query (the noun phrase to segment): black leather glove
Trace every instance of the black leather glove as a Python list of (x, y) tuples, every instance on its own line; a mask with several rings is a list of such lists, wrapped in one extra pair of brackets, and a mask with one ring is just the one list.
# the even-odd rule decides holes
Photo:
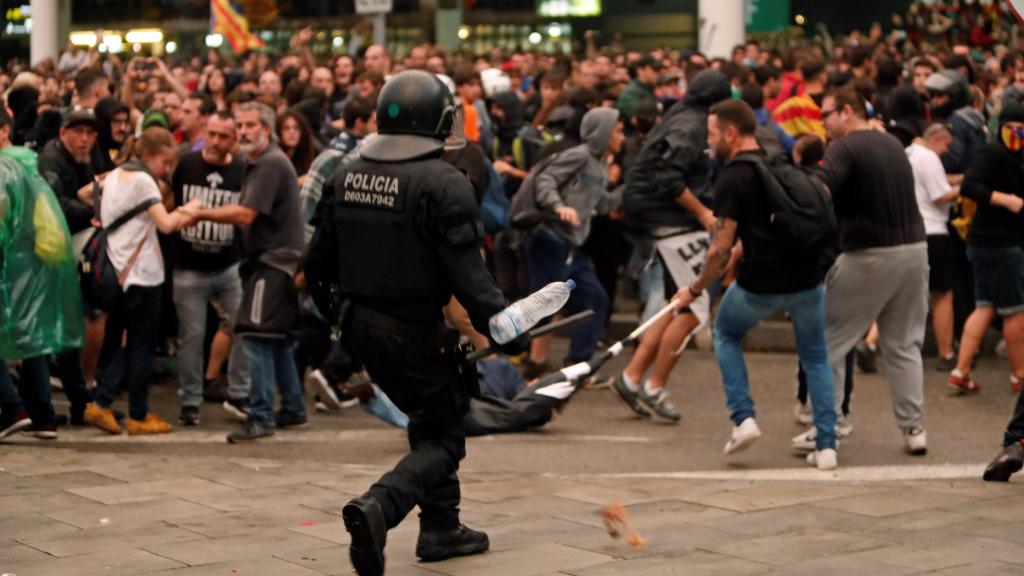
[(498, 346), (499, 351), (508, 356), (517, 356), (529, 351), (532, 339), (529, 333), (525, 333), (502, 345)]

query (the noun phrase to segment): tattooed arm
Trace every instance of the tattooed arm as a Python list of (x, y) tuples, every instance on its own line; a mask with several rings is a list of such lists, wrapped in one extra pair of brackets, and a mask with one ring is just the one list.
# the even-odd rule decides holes
[(687, 287), (683, 287), (677, 292), (675, 299), (680, 307), (684, 307), (688, 305), (702, 293), (712, 282), (723, 274), (729, 262), (733, 247), (736, 241), (737, 222), (729, 218), (720, 218), (713, 239), (712, 244), (705, 259), (700, 275), (697, 280)]

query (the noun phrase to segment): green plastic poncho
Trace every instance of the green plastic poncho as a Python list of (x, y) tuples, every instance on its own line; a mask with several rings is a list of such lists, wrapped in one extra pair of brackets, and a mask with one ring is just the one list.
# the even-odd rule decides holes
[(68, 349), (81, 347), (84, 329), (83, 311), (75, 258), (72, 252), (70, 235), (65, 219), (53, 192), (38, 172), (36, 153), (22, 147), (8, 147), (0, 151), (0, 359), (20, 359), (60, 352)]

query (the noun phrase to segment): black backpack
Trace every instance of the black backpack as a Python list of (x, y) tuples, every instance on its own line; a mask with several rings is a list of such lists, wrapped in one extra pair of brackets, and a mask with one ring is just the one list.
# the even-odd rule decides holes
[[(96, 230), (83, 249), (78, 262), (80, 284), (85, 301), (94, 309), (104, 311), (112, 310), (123, 294), (120, 279), (107, 253), (108, 235), (130, 220), (156, 203), (156, 199), (147, 199), (126, 212), (116, 219), (108, 226)], [(141, 245), (137, 249), (131, 263), (133, 265)]]
[(766, 157), (757, 153), (741, 153), (734, 158), (733, 162), (749, 162), (755, 166), (764, 184), (772, 212), (770, 219), (776, 236), (784, 247), (796, 254), (819, 254), (829, 251), (836, 242), (838, 227), (831, 196), (824, 182), (818, 177), (790, 164), (781, 156)]

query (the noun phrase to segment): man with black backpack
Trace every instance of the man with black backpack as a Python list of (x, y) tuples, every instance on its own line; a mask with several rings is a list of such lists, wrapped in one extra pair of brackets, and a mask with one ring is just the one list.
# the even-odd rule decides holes
[(735, 426), (723, 452), (729, 455), (746, 448), (760, 437), (742, 349), (742, 338), (762, 319), (782, 309), (789, 313), (795, 333), (800, 362), (806, 372), (817, 431), (816, 450), (808, 456), (807, 462), (824, 471), (837, 467), (833, 378), (829, 366), (825, 338), (823, 270), (821, 262), (825, 248), (835, 228), (827, 189), (819, 179), (776, 158), (768, 159), (756, 141), (757, 118), (752, 108), (743, 101), (729, 100), (711, 107), (708, 119), (708, 142), (713, 158), (726, 163), (713, 186), (714, 209), (719, 224), (698, 279), (675, 294), (679, 307), (687, 306), (724, 273), (738, 239), (743, 253), (736, 282), (727, 289), (719, 308), (715, 326), (715, 349), (731, 418)]

